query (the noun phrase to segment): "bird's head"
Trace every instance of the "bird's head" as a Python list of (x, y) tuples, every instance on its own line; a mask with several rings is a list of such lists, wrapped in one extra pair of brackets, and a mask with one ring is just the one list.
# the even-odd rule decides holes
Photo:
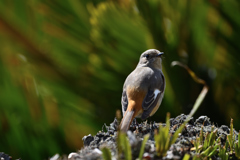
[(158, 69), (162, 69), (161, 62), (162, 64), (162, 57), (161, 57), (163, 54), (163, 52), (161, 52), (155, 49), (150, 49), (146, 51), (141, 54), (140, 59), (138, 65), (139, 66), (145, 66), (152, 67)]

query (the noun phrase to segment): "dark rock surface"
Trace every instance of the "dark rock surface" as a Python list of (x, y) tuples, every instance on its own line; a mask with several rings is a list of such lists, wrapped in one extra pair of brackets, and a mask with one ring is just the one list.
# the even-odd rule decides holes
[[(147, 122), (138, 123), (135, 121), (132, 123), (127, 134), (131, 146), (132, 152), (132, 158), (137, 160), (144, 135), (149, 133), (150, 137), (146, 144), (143, 158), (150, 159), (182, 159), (185, 153), (194, 154), (195, 151), (189, 150), (194, 147), (193, 143), (196, 139), (196, 136), (199, 136), (201, 128), (203, 126), (203, 133), (211, 132), (212, 128), (217, 130), (217, 137), (215, 138), (221, 137), (221, 145), (225, 144), (227, 138), (226, 137), (230, 130), (229, 126), (223, 125), (218, 128), (213, 124), (207, 116), (201, 116), (195, 120), (191, 118), (184, 128), (174, 144), (169, 149), (166, 156), (161, 158), (156, 156), (155, 148), (154, 133), (155, 130), (158, 130), (159, 125), (165, 126), (164, 122), (162, 124), (154, 122), (147, 123)], [(101, 132), (100, 130), (95, 136), (89, 135), (83, 137), (84, 146), (78, 153), (78, 159), (101, 159), (101, 148), (107, 147), (111, 150), (113, 158), (117, 160), (117, 149), (116, 140), (117, 136), (118, 122), (116, 118), (110, 125), (111, 126), (104, 125)], [(170, 118), (170, 133), (174, 133), (185, 120), (188, 116), (182, 114), (174, 118)], [(213, 156), (212, 159), (220, 159), (216, 156)], [(234, 129), (235, 135), (237, 135), (237, 133)], [(235, 141), (237, 140), (237, 136), (235, 136)]]
[(1, 159), (6, 160), (11, 160), (12, 158), (8, 155), (2, 152), (0, 152), (0, 159), (3, 160)]
[[(209, 133), (213, 130), (217, 129), (217, 133), (216, 140), (219, 136), (221, 139), (221, 145), (224, 146), (227, 139), (227, 136), (230, 132), (230, 128), (225, 125), (218, 127), (213, 124), (207, 116), (201, 116), (195, 120), (194, 120), (193, 116), (184, 128), (174, 144), (172, 144), (165, 157), (158, 157), (156, 154), (156, 150), (155, 146), (154, 135), (158, 129), (160, 125), (165, 126), (165, 123), (161, 123), (151, 122), (147, 123), (147, 121), (138, 124), (135, 119), (130, 126), (129, 130), (127, 134), (131, 147), (132, 155), (132, 159), (138, 159), (139, 153), (144, 135), (150, 134), (149, 140), (146, 143), (144, 151), (143, 158), (149, 160), (175, 160), (182, 159), (186, 153), (192, 155), (196, 154), (194, 150), (190, 149), (194, 147), (193, 143), (199, 135), (202, 127), (204, 134)], [(70, 153), (67, 158), (66, 156), (61, 157), (57, 154), (53, 156), (50, 160), (97, 160), (102, 159), (102, 153), (101, 148), (106, 147), (110, 149), (112, 154), (112, 159), (118, 159), (117, 146), (117, 132), (119, 123), (116, 118), (108, 127), (105, 123), (100, 131), (94, 136), (90, 134), (82, 138), (84, 146), (81, 150), (76, 153)], [(182, 123), (186, 120), (187, 116), (182, 114), (174, 118), (170, 118), (170, 128), (169, 132), (173, 135)], [(8, 155), (4, 153), (0, 152), (0, 160), (11, 160), (12, 158)], [(238, 133), (234, 130), (234, 141), (237, 141), (238, 137), (237, 138)], [(220, 158), (216, 155), (210, 158), (213, 160), (220, 160)], [(234, 154), (228, 158), (231, 159), (235, 159)], [(120, 155), (120, 159), (124, 159), (124, 154)]]

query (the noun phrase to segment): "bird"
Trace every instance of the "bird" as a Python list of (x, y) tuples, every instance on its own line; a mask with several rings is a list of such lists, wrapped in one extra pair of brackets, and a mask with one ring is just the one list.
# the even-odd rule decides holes
[(142, 53), (140, 57), (139, 62), (136, 67), (127, 77), (124, 83), (121, 101), (123, 117), (119, 126), (120, 132), (127, 132), (134, 118), (140, 118), (144, 120), (153, 115), (158, 109), (162, 101), (164, 95), (165, 87), (165, 79), (162, 70), (162, 56), (164, 53), (159, 51), (155, 49), (149, 49)]

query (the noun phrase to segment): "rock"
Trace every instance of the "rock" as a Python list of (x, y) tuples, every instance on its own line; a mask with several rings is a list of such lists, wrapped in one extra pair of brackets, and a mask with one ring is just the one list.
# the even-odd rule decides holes
[(68, 155), (68, 160), (80, 160), (80, 155), (76, 153), (73, 152)]
[(202, 125), (206, 126), (211, 125), (210, 118), (209, 118), (206, 116), (201, 116), (195, 121), (195, 125), (198, 125), (196, 124), (201, 125)]
[(90, 133), (88, 136), (85, 136), (82, 138), (84, 145), (85, 146), (91, 145), (90, 144), (94, 139), (94, 138)]
[[(172, 126), (177, 124), (180, 125), (181, 124), (186, 120), (187, 116), (187, 115), (182, 114), (173, 119), (172, 117), (170, 120), (171, 127)], [(193, 117), (191, 117), (188, 123), (193, 125), (194, 124)]]
[(230, 132), (230, 128), (229, 127), (225, 125), (220, 125), (222, 126), (218, 129), (221, 130), (227, 134), (231, 133)]
[(134, 135), (131, 131), (127, 131), (128, 141), (129, 139), (130, 145), (136, 145), (137, 142), (135, 134)]
[(7, 154), (6, 154), (2, 152), (0, 152), (0, 159), (3, 160), (11, 160), (13, 158)]
[[(150, 134), (149, 140), (147, 141), (144, 149), (144, 153), (143, 157), (150, 160), (169, 159), (182, 159), (186, 152), (191, 155), (196, 153), (190, 150), (193, 146), (194, 147), (193, 143), (197, 136), (199, 137), (200, 132), (202, 127), (204, 135), (212, 130), (218, 129), (217, 127), (211, 125), (210, 119), (206, 116), (201, 116), (194, 121), (192, 116), (190, 120), (186, 125), (182, 131), (174, 144), (172, 144), (165, 157), (156, 157), (156, 151), (154, 137), (154, 133), (159, 130), (159, 125), (166, 126), (165, 122), (161, 124), (153, 122), (148, 123), (147, 121), (138, 124), (136, 120), (130, 125), (127, 135), (130, 145), (131, 145), (132, 159), (137, 159), (138, 157), (144, 135)], [(97, 133), (95, 136), (89, 135), (83, 137), (84, 147), (79, 152), (80, 159), (102, 159), (101, 148), (106, 147), (110, 149), (112, 154), (112, 159), (124, 158), (124, 154), (118, 155), (117, 142), (116, 144), (117, 138), (118, 121), (116, 119), (109, 125), (111, 126), (104, 125), (102, 131)], [(170, 129), (169, 133), (173, 135), (176, 131), (186, 119), (187, 115), (182, 114), (174, 118), (170, 118)], [(226, 139), (226, 135), (229, 134), (229, 127), (222, 125), (217, 131), (216, 140), (220, 135), (221, 139), (221, 146), (225, 145)], [(233, 136), (236, 141), (238, 136)], [(234, 134), (236, 135), (237, 133), (234, 129)], [(217, 159), (218, 157), (217, 155), (213, 158)]]

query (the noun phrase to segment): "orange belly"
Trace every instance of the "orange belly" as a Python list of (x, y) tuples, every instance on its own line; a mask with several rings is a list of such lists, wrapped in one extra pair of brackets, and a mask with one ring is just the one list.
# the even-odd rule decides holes
[(138, 88), (130, 87), (128, 85), (127, 89), (128, 105), (128, 106), (127, 110), (134, 111), (134, 117), (138, 117), (139, 116), (143, 113), (142, 104), (143, 101), (146, 95), (146, 91), (142, 90)]

